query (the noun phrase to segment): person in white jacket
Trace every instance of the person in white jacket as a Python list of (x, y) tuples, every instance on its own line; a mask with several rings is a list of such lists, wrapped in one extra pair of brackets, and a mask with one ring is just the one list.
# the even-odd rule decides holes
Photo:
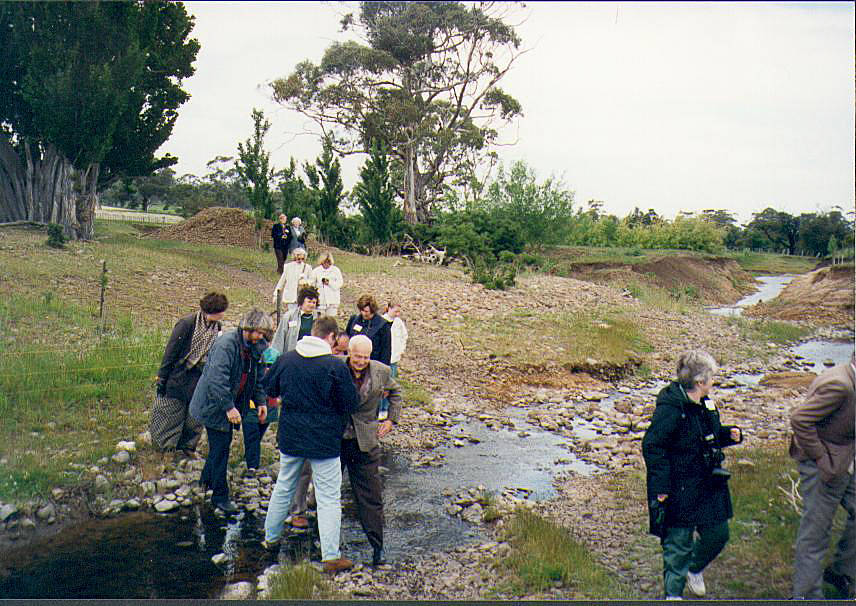
[[(399, 303), (389, 302), (383, 317), (388, 321), (392, 323), (391, 330), (391, 355), (390, 359), (391, 377), (396, 378), (398, 375), (398, 365), (402, 355), (406, 349), (408, 336), (408, 332), (405, 324), (400, 316), (401, 310)], [(387, 398), (384, 397), (379, 408), (378, 420), (385, 420), (388, 415), (389, 402)]]
[(297, 307), (297, 297), (299, 285), (311, 285), (312, 281), (311, 274), (312, 270), (312, 266), (305, 262), (306, 258), (306, 252), (303, 248), (298, 248), (293, 251), (292, 260), (285, 264), (282, 274), (274, 289), (273, 298), (274, 305), (276, 305), (277, 297), (277, 291), (282, 289), (282, 302), (287, 305), (287, 313), (292, 313)]
[(318, 305), (318, 309), (321, 315), (336, 316), (341, 299), (340, 293), (343, 283), (343, 277), (341, 271), (334, 264), (333, 258), (330, 252), (324, 252), (318, 260), (319, 265), (311, 272), (311, 281), (318, 290), (320, 295)]

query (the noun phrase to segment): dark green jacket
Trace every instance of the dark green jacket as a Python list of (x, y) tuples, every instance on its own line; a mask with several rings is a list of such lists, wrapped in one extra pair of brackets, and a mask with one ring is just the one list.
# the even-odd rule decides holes
[(667, 494), (666, 507), (666, 524), (670, 527), (689, 527), (698, 524), (720, 523), (732, 517), (733, 512), (727, 481), (713, 479), (703, 457), (705, 449), (703, 438), (706, 433), (713, 433), (719, 448), (735, 444), (730, 437), (731, 426), (721, 426), (718, 410), (705, 396), (699, 405), (688, 398), (677, 382), (672, 382), (659, 393), (651, 424), (644, 436), (642, 445), (647, 471), (647, 489), (649, 502), (659, 494)]

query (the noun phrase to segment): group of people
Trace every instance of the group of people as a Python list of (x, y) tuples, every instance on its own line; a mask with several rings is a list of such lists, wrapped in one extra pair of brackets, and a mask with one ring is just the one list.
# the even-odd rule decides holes
[[(706, 352), (695, 350), (682, 354), (677, 361), (677, 378), (659, 393), (651, 423), (643, 439), (643, 454), (647, 470), (647, 490), (651, 532), (660, 538), (663, 552), (663, 580), (666, 599), (680, 599), (686, 585), (695, 596), (705, 596), (704, 568), (721, 552), (729, 538), (728, 522), (733, 512), (722, 448), (742, 442), (741, 428), (721, 424), (718, 410), (709, 397), (717, 369), (716, 361)], [(853, 464), (856, 457), (856, 353), (849, 362), (829, 369), (814, 379), (803, 403), (792, 412), (790, 454), (798, 463), (803, 510), (796, 541), (792, 596), (797, 599), (823, 599), (823, 581), (831, 584), (842, 598), (853, 599), (856, 579), (856, 483)], [(824, 569), (824, 558), (829, 547), (831, 523), (839, 505), (848, 513), (843, 531), (830, 564)]]
[(261, 461), (261, 442), (271, 422), (278, 421), (277, 441), (280, 469), (265, 519), (265, 546), (274, 550), (288, 521), (296, 528), (307, 528), (307, 498), (311, 483), (314, 489), (324, 571), (333, 572), (352, 567), (352, 561), (341, 556), (340, 544), (342, 470), (347, 467), (361, 525), (372, 548), (372, 565), (386, 563), (383, 541), (384, 514), (380, 473), (380, 439), (393, 430), (401, 415), (402, 397), (397, 378), (398, 363), (407, 345), (407, 332), (398, 303), (389, 302), (383, 315), (373, 295), (361, 295), (345, 330), (340, 330), (336, 320), (343, 278), (329, 253), (322, 254), (314, 271), (305, 263), (306, 251), (295, 248), (292, 261), (285, 264), (276, 292), (288, 305), (279, 322), (260, 309), (253, 308), (240, 319), (237, 329), (220, 334), (228, 301), (222, 293), (207, 293), (200, 302), (200, 310), (177, 321), (167, 345), (159, 371), (150, 427), (151, 440), (158, 448), (193, 454), (204, 428), (208, 437), (208, 453), (199, 483), (211, 492), (211, 505), (228, 515), (239, 511), (229, 496), (227, 467), (233, 431), (240, 427), (243, 433), (247, 475), (256, 475)]
[(273, 247), (277, 263), (277, 274), (282, 273), (285, 260), (298, 248), (303, 249), (305, 255), (306, 247), (306, 232), (301, 219), (297, 217), (292, 218), (290, 225), (287, 217), (284, 213), (279, 215), (278, 222), (273, 224), (271, 232)]

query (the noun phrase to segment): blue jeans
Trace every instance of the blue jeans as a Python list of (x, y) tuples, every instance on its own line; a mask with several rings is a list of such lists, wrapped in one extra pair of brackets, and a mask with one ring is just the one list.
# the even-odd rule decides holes
[[(388, 411), (390, 403), (388, 399), (384, 397), (381, 402), (379, 409), (379, 411)], [(397, 378), (398, 374), (398, 362), (390, 364), (391, 372), (391, 378)]]
[[(341, 558), (340, 543), (341, 517), (341, 491), (342, 475), (339, 456), (325, 459), (308, 459), (311, 466), (317, 505), (317, 511), (322, 557), (322, 561), (335, 560)], [(289, 514), (290, 506), (305, 458), (291, 456), (280, 452), (280, 469), (270, 501), (265, 521), (265, 539), (270, 542), (278, 540), (282, 533), (285, 519)]]

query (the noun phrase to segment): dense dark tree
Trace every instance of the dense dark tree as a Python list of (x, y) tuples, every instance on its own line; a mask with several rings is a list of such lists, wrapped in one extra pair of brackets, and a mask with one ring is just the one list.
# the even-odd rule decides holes
[(91, 238), (99, 184), (119, 176), (142, 176), (174, 163), (174, 157), (155, 158), (154, 153), (169, 136), (177, 116), (177, 108), (189, 97), (181, 88), (182, 79), (191, 76), (199, 44), (189, 37), (193, 21), (180, 2), (0, 2), (0, 221), (26, 220), (61, 223), (70, 238)]
[(356, 29), (365, 42), (336, 42), (327, 48), (319, 65), (304, 60), (290, 76), (273, 82), (274, 97), (314, 120), (340, 153), (368, 152), (372, 140), (385, 142), (395, 163), (394, 172), (400, 173), (405, 217), (410, 222), (425, 221), (450, 178), (473, 173), (473, 165), (486, 155), (499, 136), (493, 124), (508, 121), (521, 114), (520, 103), (497, 86), (519, 53), (520, 38), (502, 19), (510, 4), (482, 2), (469, 5), (459, 2), (361, 2), (359, 16), (347, 15), (342, 21), (343, 29)]
[(248, 139), (243, 143), (238, 142), (238, 156), (235, 162), (235, 167), (240, 181), (255, 212), (257, 219), (273, 219), (274, 208), (271, 187), (272, 180), (274, 176), (274, 170), (270, 165), (270, 153), (264, 150), (264, 139), (271, 126), (270, 122), (266, 120), (262, 111), (254, 108), (252, 112), (254, 131), (252, 138)]
[(773, 246), (786, 251), (790, 254), (796, 253), (800, 230), (800, 218), (783, 211), (778, 211), (769, 207), (759, 213), (753, 214), (753, 219), (747, 224), (747, 228), (755, 230), (763, 234), (771, 242)]
[(829, 250), (829, 242), (833, 237), (837, 248), (842, 244), (852, 244), (853, 238), (853, 226), (837, 209), (827, 212), (806, 214), (800, 215), (799, 242), (800, 248), (815, 255), (826, 255)]
[(375, 143), (372, 148), (371, 153), (360, 171), (360, 181), (354, 186), (353, 197), (357, 201), (362, 217), (374, 243), (381, 244), (388, 244), (401, 227), (403, 216), (396, 203), (396, 193), (390, 182), (389, 161), (386, 148), (381, 144)]

